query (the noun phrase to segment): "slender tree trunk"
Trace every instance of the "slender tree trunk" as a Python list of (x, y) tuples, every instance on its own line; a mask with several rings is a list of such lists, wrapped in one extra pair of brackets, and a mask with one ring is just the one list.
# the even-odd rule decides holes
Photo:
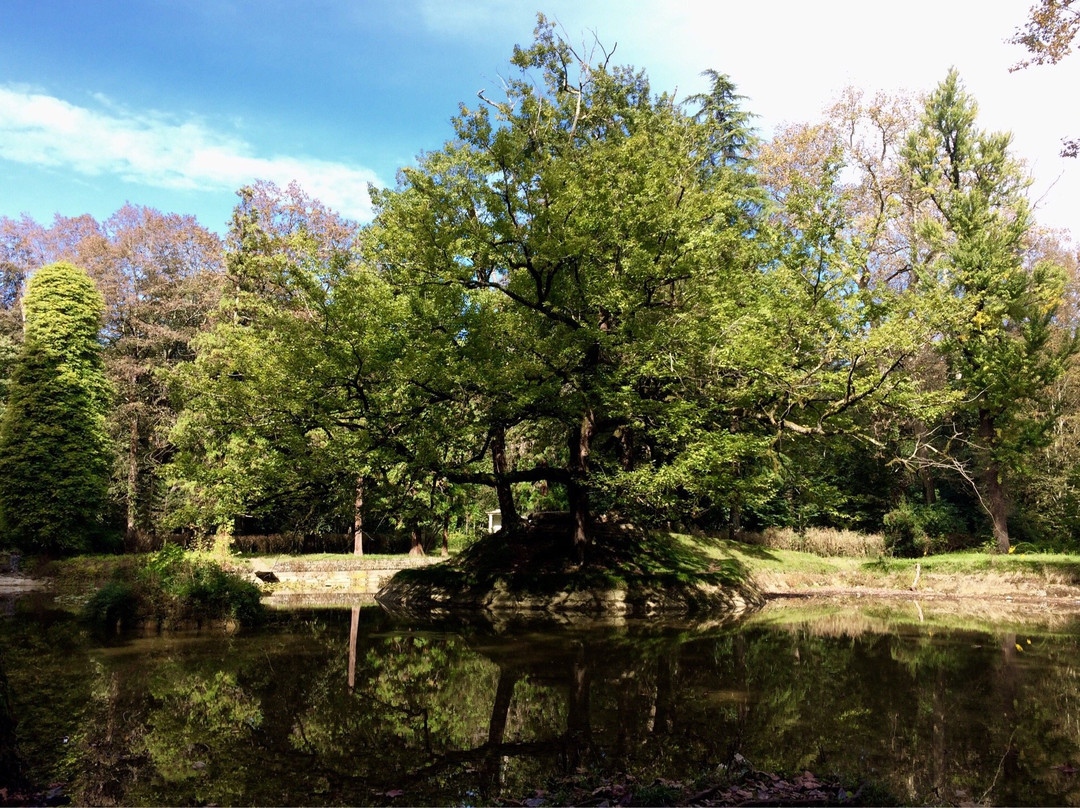
[(998, 462), (992, 462), (987, 469), (984, 481), (985, 494), (993, 526), (993, 533), (998, 553), (1007, 554), (1010, 548), (1010, 540), (1007, 523), (1007, 501), (1000, 477), (1000, 468)]
[(741, 520), (741, 508), (739, 500), (737, 499), (732, 502), (729, 511), (729, 517), (728, 538), (733, 541), (738, 539), (742, 533)]
[(990, 515), (997, 552), (1004, 554), (1009, 552), (1010, 544), (1007, 522), (1007, 499), (1002, 479), (1002, 470), (999, 462), (992, 457), (991, 450), (994, 445), (995, 438), (994, 419), (992, 414), (986, 411), (979, 411), (979, 436), (983, 443), (983, 450), (988, 455), (982, 477), (982, 492), (985, 506)]
[(623, 470), (627, 472), (633, 471), (635, 463), (635, 448), (634, 433), (630, 426), (623, 426), (618, 431), (617, 436), (619, 443), (620, 464)]
[(509, 710), (511, 705), (514, 688), (519, 677), (519, 673), (514, 670), (500, 668), (496, 692), (489, 724), (488, 744), (494, 747), (503, 743)]
[(676, 646), (671, 649), (672, 653), (663, 655), (657, 658), (656, 687), (653, 711), (652, 734), (657, 735), (670, 733), (674, 725), (675, 704), (677, 696), (677, 690), (675, 686), (675, 671), (677, 663), (678, 650)]
[(948, 732), (953, 714), (950, 709), (952, 702), (948, 695), (945, 666), (939, 662), (936, 669), (932, 702), (932, 732), (931, 736), (932, 752), (932, 781), (936, 794), (945, 795), (948, 783), (948, 763), (949, 755)]
[(569, 433), (569, 463), (570, 481), (568, 485), (568, 497), (573, 526), (573, 547), (579, 562), (583, 562), (585, 549), (589, 540), (588, 522), (589, 516), (589, 503), (587, 482), (588, 476), (588, 459), (591, 447), (591, 442), (595, 429), (595, 418), (592, 410), (586, 410), (578, 427)]
[(933, 505), (936, 501), (936, 489), (933, 474), (929, 465), (929, 458), (928, 451), (922, 439), (927, 435), (926, 425), (919, 421), (916, 427), (918, 444), (915, 455), (918, 461), (918, 469), (917, 473), (923, 488), (924, 504)]
[(933, 506), (936, 502), (936, 489), (933, 476), (928, 467), (923, 467), (919, 469), (919, 476), (923, 487), (924, 499), (924, 504)]
[(358, 475), (356, 483), (356, 491), (354, 505), (353, 542), (353, 554), (359, 556), (363, 556), (363, 543), (362, 532), (363, 520), (362, 515), (364, 491), (364, 479), (362, 475)]
[[(1002, 636), (1001, 642), (1002, 658), (997, 671), (996, 680), (993, 684), (998, 698), (998, 708), (992, 711), (998, 718), (989, 724), (988, 729), (994, 742), (1000, 743), (1002, 780), (1006, 782), (1013, 781), (1020, 777), (1019, 752), (1022, 747), (1019, 743), (1013, 744), (1012, 732), (1021, 720), (1018, 714), (1021, 701), (1020, 692), (1023, 674), (1019, 659), (1021, 653), (1018, 649), (1017, 634), (1009, 633)], [(991, 792), (991, 805), (995, 795)], [(999, 799), (997, 804), (1003, 804)]]
[(509, 470), (505, 447), (505, 428), (499, 424), (492, 433), (491, 450), (496, 489), (501, 515), (501, 528), (508, 531), (515, 529), (521, 522), (515, 506), (512, 487), (505, 477)]
[(138, 510), (139, 490), (138, 482), (139, 460), (139, 422), (137, 409), (133, 406), (131, 410), (131, 415), (129, 431), (128, 466), (127, 516), (126, 523), (126, 542), (131, 550), (141, 550), (139, 538)]
[(350, 636), (347, 681), (349, 692), (353, 692), (355, 685), (355, 674), (357, 655), (359, 617), (360, 607), (353, 607), (351, 611)]

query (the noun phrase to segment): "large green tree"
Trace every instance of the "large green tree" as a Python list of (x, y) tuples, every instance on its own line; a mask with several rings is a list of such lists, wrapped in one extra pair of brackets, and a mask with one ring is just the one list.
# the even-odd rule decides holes
[(197, 356), (172, 376), (184, 409), (173, 435), (181, 449), (172, 469), (188, 492), (190, 524), (230, 531), (237, 516), (274, 531), (339, 532), (351, 524), (355, 552), (362, 551), (362, 514), (376, 498), (382, 482), (400, 479), (394, 456), (386, 456), (382, 449), (399, 430), (386, 414), (395, 389), (392, 372), (402, 338), (400, 307), (380, 278), (361, 264), (358, 228), (294, 186), (282, 190), (266, 182), (242, 189), (227, 242), (228, 286), (212, 329), (196, 340)]
[(990, 518), (998, 551), (1008, 552), (1009, 477), (1032, 448), (1041, 444), (1052, 421), (1047, 411), (1030, 406), (1044, 397), (1049, 385), (1059, 377), (1076, 348), (1075, 338), (1053, 341), (1055, 315), (1063, 299), (1065, 277), (1061, 267), (1049, 261), (1026, 262), (1025, 253), (1032, 224), (1025, 192), (1029, 182), (1020, 164), (1009, 154), (1010, 134), (984, 132), (975, 125), (977, 106), (953, 70), (928, 98), (919, 124), (909, 135), (902, 154), (920, 210), (911, 255), (923, 293), (934, 301), (935, 346), (947, 365), (946, 384), (958, 393), (959, 404), (945, 426), (949, 441), (938, 448), (972, 484)]
[[(430, 318), (427, 331), (441, 336), (443, 366), (469, 368), (466, 377), (441, 376), (419, 360), (413, 382), (427, 389), (434, 405), (461, 407), (477, 445), (466, 457), (491, 456), (491, 474), (450, 473), (450, 478), (501, 487), (500, 503), (506, 502), (504, 482), (543, 481), (564, 487), (574, 526), (574, 543), (579, 557), (587, 545), (591, 512), (621, 503), (650, 502), (664, 478), (656, 473), (685, 441), (674, 421), (689, 427), (678, 394), (699, 319), (709, 316), (737, 317), (741, 291), (753, 285), (755, 268), (753, 182), (745, 162), (748, 132), (728, 79), (715, 73), (711, 91), (684, 106), (668, 95), (654, 96), (643, 72), (610, 66), (607, 54), (580, 55), (541, 17), (533, 46), (516, 49), (512, 62), (520, 72), (500, 99), (482, 98), (474, 108), (463, 108), (455, 121), (456, 137), (403, 174), (398, 188), (376, 196), (380, 271), (423, 303), (416, 314)], [(518, 445), (516, 467), (501, 446)]]
[(24, 335), (13, 373), (9, 399), (0, 428), (0, 522), (8, 539), (27, 551), (70, 553), (86, 549), (103, 528), (111, 456), (105, 426), (105, 411), (109, 393), (98, 340), (104, 307), (102, 296), (84, 270), (63, 262), (39, 268), (29, 280), (23, 300)]

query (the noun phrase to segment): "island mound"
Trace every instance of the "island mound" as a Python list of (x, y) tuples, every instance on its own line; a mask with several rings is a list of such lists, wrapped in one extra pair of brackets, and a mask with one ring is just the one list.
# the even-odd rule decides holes
[(390, 612), (409, 617), (440, 617), (471, 612), (547, 618), (568, 622), (584, 618), (645, 618), (690, 616), (731, 617), (759, 608), (765, 601), (745, 566), (736, 559), (712, 559), (681, 537), (661, 532), (645, 532), (626, 522), (602, 519), (590, 524), (591, 540), (580, 565), (572, 548), (572, 527), (568, 514), (548, 513), (535, 515), (514, 530), (504, 529), (477, 541), (453, 559), (438, 565), (400, 571), (375, 597)]

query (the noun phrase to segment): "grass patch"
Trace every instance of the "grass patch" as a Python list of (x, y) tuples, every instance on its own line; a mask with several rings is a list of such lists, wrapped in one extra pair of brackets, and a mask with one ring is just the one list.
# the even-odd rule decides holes
[(631, 585), (662, 587), (697, 582), (731, 586), (746, 579), (746, 568), (736, 557), (707, 553), (704, 548), (682, 536), (660, 532), (646, 533), (629, 528), (612, 527), (606, 530), (597, 530), (587, 550), (584, 563), (579, 564), (566, 537), (557, 532), (525, 531), (505, 536), (498, 534), (475, 542), (450, 565), (462, 571), (470, 581), (484, 586), (501, 579), (511, 591), (541, 592), (598, 588), (626, 588)]
[(41, 561), (33, 565), (33, 576), (51, 579), (53, 589), (61, 594), (71, 596), (85, 595), (102, 587), (119, 576), (129, 575), (140, 563), (140, 556), (124, 555), (84, 555), (64, 559)]
[(908, 591), (915, 582), (917, 564), (921, 572), (917, 589), (957, 595), (990, 597), (1021, 594), (1072, 596), (1080, 585), (1080, 554), (1015, 554), (1000, 555), (977, 551), (945, 553), (917, 558), (893, 558), (883, 554), (872, 558), (849, 555), (822, 556), (814, 553), (708, 537), (674, 535), (679, 541), (696, 546), (699, 551), (718, 562), (732, 560), (743, 566), (763, 590), (775, 592), (803, 590), (811, 591), (817, 588), (870, 588)]
[(350, 553), (258, 553), (253, 553), (235, 553), (230, 555), (231, 558), (250, 560), (263, 560), (270, 562), (280, 559), (291, 559), (316, 562), (321, 561), (333, 561), (350, 560), (358, 558), (375, 560), (408, 557), (407, 554), (386, 554), (364, 553), (361, 557)]

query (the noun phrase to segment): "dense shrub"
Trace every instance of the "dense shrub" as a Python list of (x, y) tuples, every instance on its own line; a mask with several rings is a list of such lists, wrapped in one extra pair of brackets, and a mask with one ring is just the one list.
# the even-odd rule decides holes
[(902, 500), (898, 507), (885, 514), (883, 521), (883, 530), (885, 537), (885, 548), (892, 556), (909, 558), (925, 555), (927, 547), (926, 537), (914, 508), (907, 500)]
[(130, 626), (139, 620), (156, 620), (160, 623), (177, 623), (232, 619), (244, 625), (258, 623), (263, 615), (259, 589), (255, 584), (223, 569), (214, 561), (191, 556), (175, 545), (166, 545), (162, 550), (150, 554), (131, 570), (122, 570), (118, 579), (106, 585), (91, 598), (84, 609), (84, 616), (93, 625), (108, 629)]
[(947, 549), (951, 537), (967, 533), (967, 525), (959, 509), (952, 503), (940, 499), (932, 504), (914, 504), (904, 498), (897, 507), (885, 514), (883, 521), (886, 551), (897, 557), (917, 557)]

